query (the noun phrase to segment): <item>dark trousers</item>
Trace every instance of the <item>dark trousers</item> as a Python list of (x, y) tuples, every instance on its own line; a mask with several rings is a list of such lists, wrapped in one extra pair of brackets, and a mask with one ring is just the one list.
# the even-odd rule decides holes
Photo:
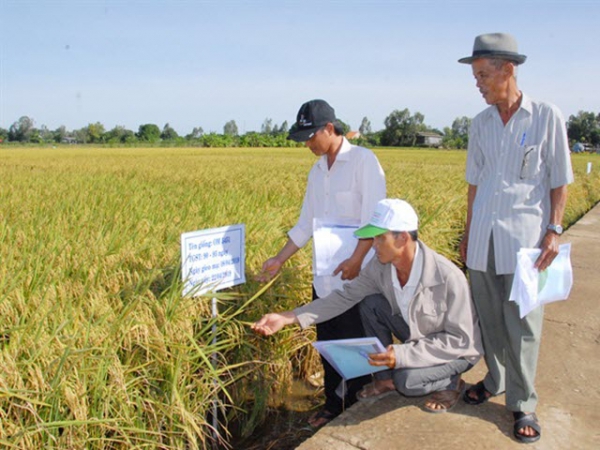
[[(321, 360), (324, 368), (324, 388), (326, 400), (325, 405), (325, 409), (331, 413), (338, 414), (351, 405), (356, 402), (356, 393), (361, 390), (363, 386), (371, 381), (371, 376), (369, 375), (349, 380), (346, 380), (345, 387), (342, 383), (343, 379), (333, 367), (321, 356)], [(365, 335), (359, 312), (358, 305), (354, 307), (342, 314), (330, 320), (316, 325), (317, 335), (318, 340), (326, 340), (343, 339), (365, 337)], [(312, 292), (314, 301), (317, 297), (314, 286)]]

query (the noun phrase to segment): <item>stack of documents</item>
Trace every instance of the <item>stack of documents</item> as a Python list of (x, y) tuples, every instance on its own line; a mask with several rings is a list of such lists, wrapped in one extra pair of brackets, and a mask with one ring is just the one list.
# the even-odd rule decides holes
[(517, 265), (509, 300), (516, 302), (519, 306), (521, 319), (540, 305), (568, 298), (573, 282), (573, 277), (570, 257), (571, 243), (559, 245), (559, 253), (548, 268), (540, 273), (533, 265), (541, 253), (541, 249), (532, 249), (522, 248), (517, 254)]
[(385, 352), (386, 350), (377, 337), (362, 338), (320, 341), (314, 342), (313, 345), (319, 352), (336, 370), (345, 380), (389, 369), (385, 366), (371, 366), (368, 361), (368, 354)]

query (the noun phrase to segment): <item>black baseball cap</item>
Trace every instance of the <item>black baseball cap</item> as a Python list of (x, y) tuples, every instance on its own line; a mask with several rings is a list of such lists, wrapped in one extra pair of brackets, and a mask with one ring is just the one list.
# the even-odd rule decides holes
[(335, 111), (325, 100), (316, 99), (307, 102), (302, 105), (298, 112), (296, 121), (289, 131), (288, 139), (298, 142), (304, 142), (308, 140), (321, 128), (330, 123), (336, 123)]

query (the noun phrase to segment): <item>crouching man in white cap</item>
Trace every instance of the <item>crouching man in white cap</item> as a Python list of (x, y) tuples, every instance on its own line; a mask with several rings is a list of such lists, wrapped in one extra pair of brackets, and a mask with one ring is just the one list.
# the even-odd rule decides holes
[[(460, 375), (470, 369), (481, 357), (482, 347), (478, 323), (464, 274), (452, 263), (423, 244), (417, 237), (418, 219), (414, 210), (407, 202), (397, 199), (384, 199), (379, 202), (368, 225), (357, 230), (355, 234), (359, 239), (375, 238), (373, 244), (377, 257), (372, 259), (354, 280), (327, 296), (288, 312), (267, 314), (253, 325), (253, 331), (263, 335), (270, 335), (291, 324), (300, 324), (303, 328), (334, 318), (359, 302), (361, 317), (367, 336), (377, 336), (386, 348), (386, 352), (368, 355), (372, 366), (387, 366), (390, 370), (375, 373), (373, 382), (367, 385), (358, 394), (359, 399), (372, 398), (395, 389), (407, 396), (419, 396), (433, 393), (424, 404), (425, 411), (437, 413), (449, 411), (456, 403), (465, 387)], [(400, 344), (392, 344), (394, 335)]]

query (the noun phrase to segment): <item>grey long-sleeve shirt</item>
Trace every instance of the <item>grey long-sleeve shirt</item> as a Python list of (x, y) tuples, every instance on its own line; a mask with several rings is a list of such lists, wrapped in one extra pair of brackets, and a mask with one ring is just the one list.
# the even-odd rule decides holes
[[(410, 337), (408, 341), (394, 346), (397, 367), (417, 368), (443, 364), (463, 357), (473, 364), (477, 362), (483, 353), (478, 321), (464, 274), (449, 260), (430, 249), (419, 240), (418, 244), (423, 252), (423, 271), (413, 298), (409, 305), (409, 316), (406, 320), (410, 328)], [(310, 325), (326, 321), (341, 314), (359, 302), (365, 297), (374, 294), (381, 294), (389, 301), (393, 315), (400, 314), (395, 297), (389, 264), (382, 264), (375, 256), (360, 273), (358, 277), (344, 286), (343, 290), (335, 290), (329, 295), (293, 310), (303, 328)]]

